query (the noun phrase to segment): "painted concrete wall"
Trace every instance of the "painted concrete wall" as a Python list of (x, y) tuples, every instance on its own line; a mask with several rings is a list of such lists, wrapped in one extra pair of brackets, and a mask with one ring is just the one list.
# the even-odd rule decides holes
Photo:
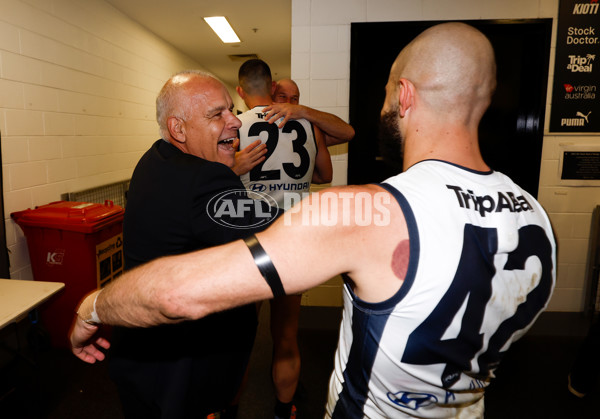
[(140, 157), (159, 136), (155, 115), (155, 97), (169, 76), (178, 71), (201, 66), (101, 0), (0, 0), (0, 120), (5, 217), (11, 277), (15, 279), (33, 279), (26, 242), (21, 230), (10, 218), (10, 213), (59, 200), (62, 194), (128, 179)]

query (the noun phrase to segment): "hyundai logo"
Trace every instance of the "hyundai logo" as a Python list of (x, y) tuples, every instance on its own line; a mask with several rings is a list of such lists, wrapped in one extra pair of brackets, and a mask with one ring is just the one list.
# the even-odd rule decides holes
[(254, 192), (262, 192), (266, 191), (267, 188), (266, 185), (259, 183), (254, 183), (250, 185), (250, 190)]

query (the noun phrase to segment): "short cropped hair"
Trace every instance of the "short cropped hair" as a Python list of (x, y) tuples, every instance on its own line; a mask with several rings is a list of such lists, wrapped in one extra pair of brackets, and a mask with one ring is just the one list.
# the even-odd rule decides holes
[(264, 95), (271, 96), (272, 77), (270, 69), (267, 63), (259, 59), (250, 59), (242, 64), (239, 70), (238, 75), (239, 84), (245, 92), (251, 95)]

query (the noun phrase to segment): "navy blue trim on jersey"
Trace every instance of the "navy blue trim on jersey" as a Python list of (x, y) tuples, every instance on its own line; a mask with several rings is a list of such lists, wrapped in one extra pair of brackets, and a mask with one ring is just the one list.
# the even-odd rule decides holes
[(414, 166), (422, 162), (433, 161), (434, 161), (447, 164), (475, 174), (482, 175), (487, 176), (485, 175), (490, 175), (494, 173), (494, 170), (491, 169), (487, 171), (480, 171), (473, 169), (468, 168), (464, 166), (451, 162), (443, 160), (437, 159), (427, 159), (418, 162), (413, 165)]
[(344, 379), (343, 387), (332, 415), (332, 419), (358, 419), (364, 416), (363, 411), (368, 395), (368, 386), (372, 368), (378, 348), (378, 344), (389, 316), (390, 312), (377, 314), (362, 310), (354, 305), (352, 316), (352, 329), (353, 339), (345, 369), (343, 373)]
[(420, 242), (418, 229), (413, 211), (403, 194), (390, 184), (385, 183), (381, 183), (376, 186), (380, 186), (392, 195), (398, 203), (404, 215), (409, 237), (409, 262), (405, 278), (401, 286), (395, 295), (384, 301), (377, 303), (370, 303), (362, 300), (354, 294), (350, 286), (347, 286), (348, 291), (350, 292), (356, 305), (358, 305), (362, 308), (374, 312), (384, 312), (396, 306), (406, 295), (412, 286), (418, 267), (420, 252)]
[(409, 234), (409, 264), (406, 276), (397, 293), (388, 300), (378, 303), (367, 303), (357, 298), (349, 285), (345, 285), (353, 297), (352, 326), (352, 343), (345, 369), (343, 373), (344, 379), (343, 387), (332, 415), (332, 419), (347, 419), (362, 418), (365, 403), (368, 397), (368, 385), (372, 369), (378, 350), (381, 337), (388, 319), (394, 308), (406, 295), (413, 285), (418, 265), (420, 250), (420, 242), (415, 217), (410, 205), (402, 193), (389, 184), (379, 184), (382, 188), (391, 193), (403, 211)]
[(391, 298), (385, 301), (391, 307), (395, 307), (405, 296), (412, 286), (416, 275), (420, 258), (420, 240), (418, 228), (412, 208), (403, 194), (397, 189), (391, 185), (386, 183), (377, 184), (390, 193), (397, 201), (403, 213), (407, 227), (409, 239), (409, 262), (405, 278), (399, 291)]

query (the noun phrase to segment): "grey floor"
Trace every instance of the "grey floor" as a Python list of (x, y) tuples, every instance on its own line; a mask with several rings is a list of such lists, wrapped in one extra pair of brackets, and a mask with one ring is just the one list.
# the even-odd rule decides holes
[[(302, 309), (299, 325), (299, 334), (298, 338), (302, 361), (300, 382), (296, 402), (298, 410), (298, 418), (323, 418), (329, 377), (333, 367), (333, 356), (337, 343), (338, 329), (341, 318), (341, 310), (328, 308), (313, 308)], [(271, 378), (271, 370), (272, 342), (268, 328), (269, 322), (269, 304), (263, 304), (260, 313), (258, 334), (254, 350), (251, 358), (248, 383), (240, 401), (240, 409), (238, 413), (238, 419), (263, 419), (268, 418), (267, 412), (273, 412), (274, 402), (274, 396)]]
[[(5, 377), (0, 376), (0, 383), (8, 380), (19, 385), (12, 391), (0, 387), (0, 419), (44, 418), (59, 419), (123, 419), (114, 384), (109, 379), (105, 362), (89, 365), (78, 360), (66, 350), (48, 349), (40, 352), (37, 360), (40, 368), (35, 371), (25, 359), (13, 366), (0, 369)], [(333, 355), (337, 341), (337, 331), (341, 316), (341, 309), (323, 308), (307, 308), (302, 310), (299, 327), (299, 343), (303, 361), (306, 367), (302, 368), (297, 404), (302, 414), (299, 418), (319, 418), (323, 416), (329, 376), (333, 363)], [(274, 395), (270, 375), (272, 343), (269, 331), (269, 304), (262, 304), (256, 341), (250, 362), (248, 382), (241, 398), (238, 419), (272, 418)], [(21, 340), (27, 333), (20, 329)]]
[[(588, 322), (578, 314), (545, 313), (531, 331), (511, 348), (496, 373), (497, 377), (486, 392), (486, 419), (588, 419), (600, 418), (600, 393), (598, 389), (584, 399), (575, 399), (566, 390), (566, 377), (571, 363), (587, 329)], [(65, 351), (49, 349), (40, 353), (39, 362), (43, 367), (35, 371), (23, 363), (14, 370), (3, 368), (0, 382), (19, 383), (17, 390), (6, 393), (6, 388), (0, 388), (0, 418), (51, 418), (122, 419), (114, 386), (107, 376), (105, 364), (88, 365), (81, 362)], [(303, 307), (300, 322), (299, 339), (303, 365), (297, 402), (299, 419), (322, 418), (329, 375), (332, 368), (340, 315), (340, 309)], [(251, 359), (249, 380), (241, 400), (238, 419), (255, 419), (272, 418), (273, 392), (270, 377), (271, 343), (268, 327), (268, 305), (263, 305), (255, 348)]]

